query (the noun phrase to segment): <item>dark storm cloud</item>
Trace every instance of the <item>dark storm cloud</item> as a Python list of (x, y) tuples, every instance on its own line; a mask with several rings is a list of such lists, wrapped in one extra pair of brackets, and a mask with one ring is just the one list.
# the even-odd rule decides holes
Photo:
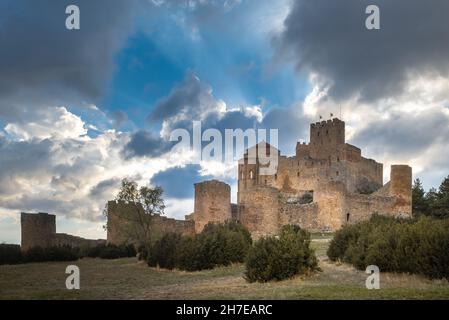
[(154, 109), (148, 118), (151, 121), (160, 121), (174, 116), (180, 113), (189, 113), (192, 117), (199, 116), (204, 112), (210, 111), (212, 109), (216, 108), (216, 102), (213, 97), (211, 88), (200, 81), (193, 72), (188, 72), (183, 82), (175, 86), (167, 97), (165, 97), (158, 101)]
[[(132, 135), (131, 140), (125, 147), (123, 152), (125, 156), (129, 158), (137, 156), (159, 156), (168, 151), (176, 143), (168, 143), (166, 134), (176, 129), (185, 129), (192, 134), (193, 121), (201, 121), (202, 132), (208, 129), (215, 129), (219, 131), (224, 139), (226, 129), (234, 130), (239, 129), (245, 130), (250, 129), (266, 129), (269, 136), (269, 129), (279, 129), (279, 141), (284, 142), (279, 146), (291, 154), (295, 149), (296, 141), (300, 139), (307, 139), (305, 135), (308, 121), (295, 107), (285, 108), (271, 108), (262, 119), (253, 111), (243, 108), (224, 111), (224, 102), (216, 99), (212, 93), (212, 88), (203, 82), (190, 71), (183, 81), (174, 87), (168, 96), (161, 99), (147, 118), (151, 120), (166, 121), (163, 139), (150, 132), (142, 130), (136, 132)], [(210, 141), (204, 141), (203, 146), (207, 145)]]
[(139, 130), (131, 135), (131, 139), (125, 146), (122, 151), (123, 156), (128, 159), (130, 158), (147, 156), (152, 157), (157, 157), (169, 151), (173, 145), (173, 142), (166, 141), (157, 136), (153, 133), (149, 131), (143, 130)]
[(114, 127), (118, 128), (122, 126), (127, 120), (128, 122), (128, 115), (124, 112), (120, 110), (119, 110), (112, 112), (111, 116), (114, 126)]
[[(330, 95), (335, 99), (343, 99), (358, 93), (361, 99), (368, 101), (401, 92), (409, 72), (449, 75), (449, 2), (437, 0), (411, 0), (407, 1), (391, 0), (350, 0), (340, 1), (318, 0), (311, 1), (299, 0), (293, 3), (291, 10), (285, 21), (285, 30), (276, 41), (280, 46), (281, 54), (291, 54), (299, 70), (317, 73), (331, 84)], [(380, 30), (369, 30), (365, 29), (366, 7), (372, 4), (378, 5), (381, 13)]]
[(310, 120), (303, 115), (298, 108), (291, 107), (289, 108), (271, 108), (265, 115), (263, 121), (263, 127), (270, 129), (277, 129), (278, 131), (279, 148), (282, 152), (282, 154), (287, 154), (289, 155), (294, 154), (296, 147), (296, 142), (300, 140), (304, 140), (306, 141), (309, 135), (308, 132), (309, 124)]
[[(112, 73), (114, 55), (123, 43), (125, 37), (131, 29), (130, 18), (135, 6), (135, 1), (111, 0), (107, 1), (77, 0), (24, 0), (20, 1), (4, 0), (0, 2), (0, 37), (1, 41), (0, 54), (0, 116), (13, 117), (18, 115), (32, 104), (34, 108), (43, 105), (66, 103), (76, 98), (95, 99), (101, 95)], [(78, 5), (81, 12), (81, 30), (68, 31), (65, 26), (66, 15), (65, 8), (70, 4)]]
[(105, 193), (110, 194), (112, 190), (120, 186), (120, 179), (116, 178), (114, 178), (110, 179), (104, 180), (100, 182), (90, 190), (90, 194), (88, 194), (92, 197), (95, 197), (104, 195)]
[[(447, 138), (449, 135), (449, 117), (437, 112), (430, 112), (418, 115), (399, 113), (391, 113), (391, 118), (372, 123), (369, 127), (356, 133), (356, 135), (351, 139), (351, 143), (361, 146), (367, 146), (366, 148), (380, 154), (387, 154), (404, 159), (405, 162), (412, 157), (418, 156), (434, 145), (440, 143), (447, 143)], [(436, 162), (436, 158), (431, 160)]]

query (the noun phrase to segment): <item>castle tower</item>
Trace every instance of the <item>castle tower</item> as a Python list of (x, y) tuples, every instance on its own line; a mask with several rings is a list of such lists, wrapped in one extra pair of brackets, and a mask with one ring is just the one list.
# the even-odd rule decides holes
[[(273, 171), (277, 171), (277, 167), (280, 156), (280, 150), (266, 142), (262, 141), (256, 145), (249, 148), (245, 151), (243, 158), (239, 160), (238, 171), (238, 183), (237, 202), (240, 203), (241, 194), (252, 188), (262, 185), (266, 185), (268, 175), (264, 172), (264, 168), (266, 169), (270, 166), (274, 166)], [(261, 161), (260, 155), (267, 157)], [(270, 175), (275, 177), (275, 173)]]
[(195, 231), (196, 233), (201, 232), (205, 226), (210, 222), (215, 223), (221, 223), (231, 219), (232, 218), (231, 211), (231, 196), (230, 194), (231, 190), (229, 185), (223, 182), (216, 180), (212, 180), (195, 184), (195, 194), (194, 211)]
[(22, 251), (26, 251), (31, 248), (38, 246), (44, 248), (48, 247), (52, 245), (53, 238), (56, 233), (56, 219), (55, 215), (51, 215), (46, 213), (30, 214), (21, 212), (21, 245)]
[(338, 149), (345, 145), (345, 122), (337, 118), (333, 118), (335, 119), (314, 123), (310, 125), (310, 157), (317, 159), (327, 159), (331, 155), (336, 153)]
[(392, 165), (390, 175), (390, 195), (391, 195), (397, 198), (396, 203), (394, 209), (394, 213), (399, 215), (403, 215), (412, 216), (412, 168), (407, 165)]

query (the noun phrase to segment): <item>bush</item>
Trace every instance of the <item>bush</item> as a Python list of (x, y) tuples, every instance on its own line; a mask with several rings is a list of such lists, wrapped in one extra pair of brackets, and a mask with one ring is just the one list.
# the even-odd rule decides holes
[(377, 265), (381, 271), (392, 272), (400, 272), (421, 274), (431, 278), (449, 278), (449, 220), (436, 220), (425, 217), (406, 220), (374, 215), (369, 221), (361, 222), (354, 225), (344, 227), (336, 233), (334, 238), (331, 242), (328, 251), (329, 258), (334, 261), (340, 260), (351, 264), (362, 271), (369, 265)]
[(22, 254), (21, 250), (20, 245), (6, 244), (0, 244), (0, 265), (7, 264), (17, 264), (22, 262)]
[(306, 231), (301, 229), (297, 226), (288, 225), (283, 227), (279, 237), (267, 237), (259, 239), (249, 251), (246, 261), (246, 266), (245, 277), (248, 282), (266, 282), (272, 280), (279, 280), (286, 279), (298, 274), (303, 274), (317, 269), (317, 260), (313, 250), (310, 247), (310, 234)]
[(92, 258), (111, 259), (115, 259), (127, 257), (135, 257), (137, 253), (136, 252), (134, 245), (130, 244), (117, 246), (118, 245), (109, 244), (107, 245), (101, 245), (93, 247), (88, 250), (87, 256)]
[(252, 243), (250, 233), (240, 224), (236, 222), (227, 222), (223, 224), (208, 224), (201, 233), (190, 237), (184, 237), (174, 234), (167, 234), (152, 244), (147, 259), (148, 265), (153, 267), (157, 266), (169, 269), (178, 268), (182, 270), (193, 271), (213, 268), (216, 266), (225, 266), (234, 263), (243, 262)]
[(78, 251), (76, 248), (72, 248), (67, 246), (58, 247), (56, 246), (52, 247), (44, 248), (38, 246), (28, 249), (23, 255), (23, 262), (36, 262), (59, 261), (75, 261), (79, 259)]
[(45, 257), (46, 261), (75, 261), (79, 259), (79, 251), (77, 248), (73, 248), (66, 246), (62, 246), (60, 247), (52, 247), (44, 249)]
[(147, 261), (148, 257), (148, 250), (144, 245), (140, 245), (137, 249), (137, 257), (139, 261)]
[(192, 271), (196, 271), (204, 269), (209, 269), (213, 267), (208, 261), (208, 257), (204, 256), (205, 250), (203, 244), (200, 239), (198, 235), (190, 237), (182, 237), (182, 238), (177, 247), (176, 254), (176, 267), (181, 270)]
[(158, 266), (162, 268), (169, 269), (174, 269), (176, 265), (176, 255), (177, 247), (181, 239), (181, 235), (172, 233), (168, 233), (163, 236), (160, 240), (158, 240), (151, 246), (147, 261), (149, 266), (154, 267)]

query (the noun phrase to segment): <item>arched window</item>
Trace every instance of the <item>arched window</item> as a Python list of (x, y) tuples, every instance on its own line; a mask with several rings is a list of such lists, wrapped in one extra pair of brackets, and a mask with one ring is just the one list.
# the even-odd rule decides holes
[(346, 222), (349, 222), (350, 218), (350, 214), (349, 211), (346, 215)]
[(251, 170), (250, 173), (250, 179), (252, 180), (254, 177), (253, 170)]

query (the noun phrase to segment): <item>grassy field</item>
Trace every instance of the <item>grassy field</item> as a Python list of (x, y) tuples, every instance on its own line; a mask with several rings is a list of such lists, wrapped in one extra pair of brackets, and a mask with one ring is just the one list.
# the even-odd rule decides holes
[(65, 268), (70, 263), (40, 263), (11, 266), (0, 266), (0, 299), (449, 299), (449, 285), (447, 281), (429, 280), (419, 276), (381, 273), (381, 290), (366, 290), (365, 285), (366, 274), (347, 265), (331, 263), (325, 255), (330, 236), (314, 236), (312, 242), (319, 258), (322, 271), (310, 275), (279, 282), (249, 284), (243, 279), (244, 265), (236, 265), (199, 272), (168, 271), (150, 268), (132, 258), (113, 260), (85, 259), (72, 263), (80, 267), (81, 275), (81, 290), (68, 291), (65, 287)]

